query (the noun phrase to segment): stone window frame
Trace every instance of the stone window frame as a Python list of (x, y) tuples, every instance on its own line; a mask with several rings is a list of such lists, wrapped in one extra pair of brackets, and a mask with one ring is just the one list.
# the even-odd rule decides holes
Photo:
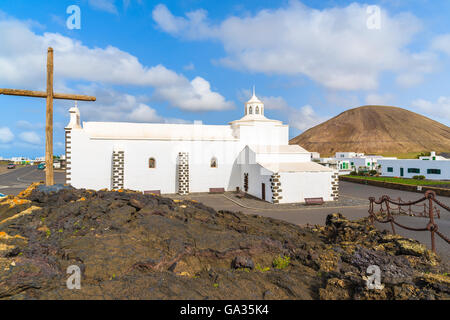
[[(154, 157), (150, 157), (149, 160), (148, 165), (149, 169), (156, 169), (156, 159)], [(153, 160), (153, 164), (152, 166), (152, 162)]]

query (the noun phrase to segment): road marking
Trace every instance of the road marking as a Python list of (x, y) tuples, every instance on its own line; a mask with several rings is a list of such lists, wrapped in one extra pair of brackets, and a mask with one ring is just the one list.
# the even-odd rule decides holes
[(31, 170), (29, 171), (23, 175), (18, 177), (17, 178), (16, 180), (20, 182), (27, 183), (32, 183), (35, 181), (30, 181), (22, 180), (22, 178), (29, 175), (35, 171), (33, 170)]

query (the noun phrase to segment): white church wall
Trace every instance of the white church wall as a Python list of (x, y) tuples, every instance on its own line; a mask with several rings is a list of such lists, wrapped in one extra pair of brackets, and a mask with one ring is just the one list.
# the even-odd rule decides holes
[(288, 126), (281, 125), (277, 126), (269, 125), (254, 125), (250, 126), (246, 125), (242, 125), (240, 128), (240, 138), (241, 142), (245, 145), (287, 145), (289, 141), (289, 135)]
[[(240, 143), (231, 141), (197, 141), (188, 143), (190, 151), (190, 179), (191, 187), (190, 192), (208, 192), (210, 188), (223, 188), (228, 191), (236, 190), (236, 187), (240, 186), (239, 175), (236, 162), (237, 156), (243, 147)], [(210, 164), (213, 157), (217, 160), (217, 168), (211, 168)]]
[(98, 190), (105, 188), (111, 188), (112, 157), (113, 145), (111, 142), (99, 140), (93, 141), (89, 139), (89, 138), (83, 130), (77, 130), (73, 129), (71, 133), (71, 167), (70, 171), (71, 175), (71, 185), (76, 188), (82, 188)]
[(281, 187), (282, 191), (281, 193), (283, 197), (280, 201), (280, 203), (286, 203), (305, 202), (304, 198), (309, 198), (322, 197), (324, 201), (333, 201), (331, 185), (332, 183), (332, 172), (281, 172), (280, 175)]
[(306, 154), (299, 153), (295, 154), (291, 153), (280, 154), (266, 153), (258, 153), (256, 156), (256, 162), (261, 163), (286, 163), (305, 162), (309, 162), (311, 161), (310, 157), (310, 153), (304, 153)]
[(247, 146), (242, 152), (239, 156), (243, 163), (240, 167), (241, 167), (241, 189), (244, 190), (243, 182), (244, 180), (244, 173), (248, 173), (248, 189), (247, 193), (258, 198), (262, 199), (262, 184), (265, 183), (265, 200), (272, 203), (272, 195), (270, 178), (273, 173), (260, 165), (256, 163), (256, 154)]
[[(190, 178), (190, 192), (208, 192), (210, 188), (223, 188), (228, 191), (235, 190), (240, 184), (240, 170), (236, 163), (237, 154), (244, 148), (238, 142), (232, 141), (164, 141), (142, 140), (120, 140), (90, 139), (83, 130), (73, 130), (72, 137), (73, 154), (72, 159), (72, 183), (73, 187), (96, 189), (111, 188), (111, 174), (112, 152), (115, 146), (123, 146), (125, 160), (124, 177), (124, 188), (141, 191), (158, 190), (162, 193), (171, 194), (178, 192), (176, 185), (177, 178), (176, 171), (178, 152), (189, 152)], [(154, 158), (156, 162), (156, 168), (149, 168), (149, 158)], [(211, 168), (210, 164), (213, 157), (217, 159), (218, 168)]]

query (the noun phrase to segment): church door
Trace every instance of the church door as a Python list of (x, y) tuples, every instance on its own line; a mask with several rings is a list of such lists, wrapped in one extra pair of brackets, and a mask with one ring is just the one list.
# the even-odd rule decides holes
[(266, 197), (265, 193), (266, 189), (265, 187), (265, 183), (262, 183), (262, 200), (265, 200), (265, 195)]

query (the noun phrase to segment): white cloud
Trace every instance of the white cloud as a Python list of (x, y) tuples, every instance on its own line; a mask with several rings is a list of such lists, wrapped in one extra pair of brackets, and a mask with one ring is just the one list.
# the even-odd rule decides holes
[(103, 11), (114, 14), (117, 14), (118, 12), (117, 8), (114, 2), (116, 1), (112, 0), (89, 0), (88, 2), (91, 7), (98, 10)]
[(306, 130), (316, 125), (321, 123), (327, 119), (318, 115), (314, 110), (312, 106), (306, 105), (300, 108), (291, 107), (282, 97), (277, 97), (271, 96), (269, 97), (261, 97), (261, 99), (264, 103), (266, 110), (276, 110), (281, 112), (286, 115), (288, 119), (289, 125), (301, 131)]
[(41, 140), (39, 136), (36, 132), (30, 131), (26, 131), (28, 132), (21, 132), (23, 133), (19, 134), (19, 138), (23, 141), (27, 143), (37, 145), (35, 144), (40, 144)]
[(16, 125), (18, 128), (28, 130), (41, 129), (45, 127), (43, 123), (32, 123), (26, 120), (20, 120), (16, 122)]
[(266, 110), (285, 110), (289, 108), (289, 107), (286, 101), (281, 97), (277, 97), (271, 96), (269, 97), (263, 97), (262, 99), (264, 103)]
[[(88, 94), (96, 96), (97, 100), (95, 104), (87, 102), (78, 102), (82, 120), (87, 121), (141, 122), (148, 123), (183, 123), (184, 121), (180, 119), (166, 118), (159, 115), (156, 110), (147, 105), (149, 98), (146, 96), (137, 96), (119, 92), (109, 88), (100, 87), (97, 85), (91, 85), (89, 86), (80, 86), (79, 89)], [(68, 110), (72, 104), (57, 101), (57, 108), (58, 112), (63, 114), (68, 117)]]
[(297, 1), (290, 1), (287, 6), (272, 10), (262, 10), (251, 16), (232, 16), (217, 24), (210, 23), (204, 10), (189, 11), (184, 18), (175, 16), (162, 3), (153, 9), (153, 18), (160, 29), (175, 36), (191, 40), (217, 40), (222, 43), (228, 55), (219, 62), (234, 68), (271, 74), (296, 75), (305, 75), (329, 88), (346, 90), (369, 89), (377, 88), (379, 75), (385, 70), (401, 74), (407, 72), (418, 76), (431, 71), (435, 56), (429, 53), (411, 53), (407, 48), (411, 43), (414, 36), (421, 27), (420, 21), (414, 16), (408, 13), (392, 16), (385, 10), (381, 9), (381, 30), (369, 30), (366, 23), (367, 19), (366, 5), (353, 3), (345, 7), (338, 7), (320, 10), (310, 8)]
[(441, 51), (449, 55), (450, 55), (450, 34), (442, 34), (444, 35), (440, 35), (434, 38), (432, 42), (431, 47), (435, 50)]
[(42, 68), (45, 64), (47, 47), (51, 45), (54, 49), (56, 87), (66, 87), (66, 81), (84, 81), (115, 85), (130, 85), (154, 88), (156, 96), (163, 100), (168, 101), (172, 106), (191, 111), (221, 110), (233, 108), (233, 103), (225, 100), (223, 96), (211, 90), (210, 82), (200, 77), (196, 77), (191, 81), (184, 76), (160, 65), (150, 67), (142, 65), (136, 57), (115, 47), (111, 46), (104, 48), (90, 48), (84, 45), (79, 41), (54, 33), (35, 34), (26, 23), (13, 19), (0, 17), (0, 71), (0, 86), (26, 86), (43, 90), (45, 83), (45, 73)]
[(195, 66), (191, 61), (190, 63), (184, 66), (183, 69), (187, 71), (190, 71), (195, 70)]
[(291, 116), (290, 120), (290, 124), (294, 127), (302, 131), (306, 130), (319, 124), (325, 121), (327, 119), (317, 115), (313, 108), (309, 105), (305, 105), (299, 109), (294, 110)]
[(7, 127), (0, 127), (0, 143), (9, 143), (13, 141), (14, 139), (14, 135), (11, 130)]
[(420, 99), (414, 100), (411, 104), (411, 106), (418, 109), (422, 112), (439, 119), (438, 121), (450, 123), (450, 97), (442, 96), (438, 98), (436, 102), (428, 101), (430, 100)]
[(385, 105), (390, 106), (394, 105), (393, 102), (393, 95), (389, 94), (382, 94), (370, 93), (372, 94), (368, 94), (366, 98), (366, 104), (369, 105)]

